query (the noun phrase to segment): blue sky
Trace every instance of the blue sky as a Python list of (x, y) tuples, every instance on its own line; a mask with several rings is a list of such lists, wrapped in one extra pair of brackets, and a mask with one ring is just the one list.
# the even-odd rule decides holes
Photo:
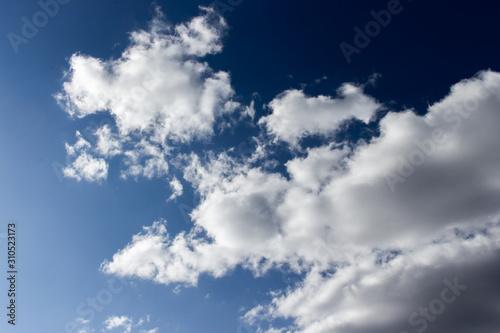
[[(9, 325), (3, 313), (1, 332), (125, 332), (140, 333), (199, 332), (496, 332), (499, 326), (500, 183), (498, 145), (500, 78), (497, 18), (500, 8), (495, 2), (365, 1), (216, 1), (43, 1), (5, 1), (0, 4), (2, 46), (0, 50), (0, 225), (4, 234), (10, 221), (18, 224), (18, 286), (16, 326)], [(47, 19), (28, 37), (23, 26), (43, 17)], [(348, 60), (340, 47), (343, 42), (359, 49)], [(1, 268), (6, 275), (6, 239), (0, 239), (3, 256)], [(387, 24), (371, 23), (382, 12), (391, 17)], [(7, 305), (7, 286), (4, 278), (0, 301)], [(358, 28), (365, 34), (365, 45), (359, 46)], [(51, 4), (52, 15), (43, 14), (43, 4)]]

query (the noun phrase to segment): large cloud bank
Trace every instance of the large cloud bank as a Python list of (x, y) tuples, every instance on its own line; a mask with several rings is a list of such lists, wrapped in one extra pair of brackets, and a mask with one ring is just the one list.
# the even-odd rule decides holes
[[(286, 90), (268, 103), (270, 114), (255, 120), (267, 140), (251, 158), (236, 158), (229, 153), (213, 154), (208, 159), (193, 152), (177, 156), (184, 179), (202, 198), (191, 215), (194, 225), (191, 231), (171, 236), (163, 220), (155, 222), (133, 237), (129, 244), (103, 263), (101, 268), (105, 273), (149, 279), (162, 284), (176, 283), (195, 286), (201, 274), (221, 277), (240, 264), (258, 276), (271, 269), (283, 269), (305, 276), (300, 282), (270, 294), (270, 302), (251, 309), (243, 316), (247, 322), (269, 332), (424, 332), (496, 332), (500, 322), (499, 290), (500, 224), (500, 131), (500, 73), (484, 70), (474, 77), (455, 84), (442, 100), (430, 106), (423, 117), (410, 110), (393, 110), (379, 120), (380, 135), (366, 142), (333, 144), (327, 139), (318, 147), (301, 147), (302, 139), (311, 136), (332, 137), (352, 118), (368, 124), (382, 104), (364, 93), (363, 87), (348, 83), (339, 88), (337, 96), (307, 96), (303, 90)], [(207, 54), (220, 52), (225, 22), (208, 9), (205, 14), (173, 28), (167, 27), (157, 19), (149, 30), (133, 33), (131, 45), (118, 60), (103, 61), (80, 55), (71, 57), (68, 78), (58, 99), (71, 115), (79, 117), (107, 110), (116, 120), (116, 133), (107, 127), (99, 129), (97, 146), (91, 147), (81, 139), (66, 148), (75, 161), (64, 171), (67, 176), (91, 181), (105, 178), (107, 173), (106, 159), (122, 154), (125, 162), (124, 175), (154, 177), (169, 174), (167, 160), (172, 145), (213, 136), (216, 125), (241, 106), (232, 100), (234, 93), (227, 72), (214, 73), (200, 58)], [(299, 145), (304, 154), (288, 159), (281, 173), (265, 166), (274, 153), (264, 148), (283, 141), (293, 152)], [(292, 320), (288, 327), (275, 327), (273, 323), (278, 318)], [(175, 197), (184, 190), (176, 177), (172, 182)], [(133, 93), (136, 87), (144, 87), (141, 95)], [(158, 75), (151, 74), (147, 68), (156, 68)]]

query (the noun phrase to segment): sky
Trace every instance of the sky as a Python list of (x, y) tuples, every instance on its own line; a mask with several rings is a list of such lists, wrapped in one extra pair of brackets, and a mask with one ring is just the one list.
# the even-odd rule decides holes
[[(210, 333), (214, 332), (297, 333), (497, 333), (500, 326), (500, 130), (500, 70), (497, 20), (500, 8), (496, 2), (402, 0), (366, 1), (303, 1), (219, 0), (215, 1), (5, 0), (0, 3), (0, 208), (1, 332), (88, 333)], [(7, 233), (9, 224), (16, 224), (16, 296), (9, 297)], [(15, 326), (7, 315), (12, 298), (16, 306)]]

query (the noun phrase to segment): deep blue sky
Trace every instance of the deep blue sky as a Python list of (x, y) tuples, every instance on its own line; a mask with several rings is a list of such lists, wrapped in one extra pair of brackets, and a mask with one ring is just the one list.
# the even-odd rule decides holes
[[(170, 194), (167, 182), (159, 180), (122, 180), (112, 161), (109, 179), (102, 185), (63, 178), (53, 169), (66, 162), (65, 142), (74, 143), (75, 131), (98, 124), (109, 116), (93, 116), (82, 119), (71, 119), (57, 104), (52, 95), (61, 90), (64, 71), (68, 69), (67, 59), (75, 52), (103, 59), (117, 58), (128, 45), (128, 32), (146, 28), (154, 13), (154, 6), (159, 4), (169, 22), (176, 24), (199, 14), (198, 5), (209, 5), (211, 1), (132, 1), (72, 0), (66, 5), (16, 54), (9, 43), (8, 32), (20, 33), (23, 15), (29, 17), (40, 9), (36, 1), (4, 0), (0, 5), (0, 109), (0, 227), (5, 230), (8, 221), (17, 221), (19, 228), (19, 324), (14, 329), (6, 325), (5, 318), (0, 322), (1, 332), (64, 332), (66, 323), (75, 319), (75, 308), (88, 297), (95, 297), (111, 277), (98, 271), (101, 262), (123, 248), (142, 227), (160, 218), (167, 219), (169, 231), (173, 234), (190, 228), (179, 211), (179, 204), (195, 206), (189, 192), (175, 202), (165, 203)], [(257, 117), (269, 113), (261, 107), (287, 88), (300, 88), (301, 83), (310, 84), (325, 75), (329, 79), (304, 89), (307, 94), (335, 95), (335, 90), (344, 82), (365, 83), (374, 72), (381, 74), (374, 87), (367, 85), (366, 92), (396, 110), (414, 107), (418, 113), (425, 113), (427, 105), (444, 98), (451, 85), (484, 69), (499, 70), (498, 20), (500, 7), (496, 1), (402, 1), (403, 11), (392, 17), (392, 22), (347, 64), (339, 48), (341, 42), (353, 43), (355, 25), (361, 27), (371, 20), (370, 11), (384, 9), (388, 1), (281, 1), (245, 0), (225, 16), (230, 28), (223, 40), (224, 48), (222, 53), (205, 57), (213, 69), (230, 71), (233, 86), (241, 103), (249, 104), (255, 91), (259, 96), (256, 103)], [(94, 319), (96, 329), (110, 315), (130, 315), (136, 320), (150, 314), (153, 327), (160, 327), (160, 332), (221, 332), (234, 332), (238, 326), (241, 306), (248, 309), (267, 299), (265, 292), (286, 285), (278, 271), (254, 280), (252, 273), (239, 269), (220, 279), (203, 276), (197, 288), (183, 288), (179, 295), (172, 293), (173, 286), (164, 286), (138, 280), (127, 280), (133, 283)], [(242, 126), (241, 130), (214, 141), (227, 147), (236, 146), (258, 130)], [(5, 241), (0, 241), (0, 266), (4, 271)], [(4, 295), (5, 281), (0, 284), (0, 294)], [(2, 295), (0, 302), (3, 308), (6, 298)]]

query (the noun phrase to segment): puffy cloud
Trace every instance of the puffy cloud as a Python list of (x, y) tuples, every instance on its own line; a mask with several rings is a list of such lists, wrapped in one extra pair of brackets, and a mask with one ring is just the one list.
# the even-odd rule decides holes
[[(134, 328), (134, 332), (147, 333), (159, 333), (159, 328), (147, 329), (140, 329), (140, 331), (135, 330), (135, 328), (141, 327), (145, 322), (144, 318), (140, 318), (135, 324), (131, 317), (125, 316), (109, 316), (103, 324), (105, 328), (101, 331), (109, 331), (121, 328), (124, 329), (123, 333), (131, 333)], [(146, 321), (149, 323), (149, 316), (148, 314)]]
[[(381, 135), (368, 144), (358, 147), (347, 164), (347, 172), (325, 187), (324, 195), (328, 197), (339, 221), (352, 221), (349, 225), (336, 224), (335, 228), (338, 234), (353, 241), (372, 246), (385, 242), (408, 246), (421, 237), (430, 237), (438, 230), (451, 225), (467, 225), (497, 214), (500, 194), (498, 185), (500, 156), (496, 147), (500, 137), (493, 124), (500, 120), (498, 92), (500, 85), (500, 74), (488, 71), (454, 86), (447, 97), (430, 107), (427, 115), (420, 117), (409, 111), (389, 114), (380, 121)], [(468, 111), (466, 106), (471, 102), (477, 107)], [(481, 97), (474, 96), (476, 91), (481, 91)], [(392, 177), (399, 177), (395, 183)]]
[(90, 143), (84, 139), (78, 131), (76, 132), (77, 142), (73, 145), (66, 144), (66, 149), (68, 156), (72, 161), (63, 170), (63, 175), (66, 177), (73, 178), (79, 181), (83, 179), (90, 182), (98, 182), (107, 178), (108, 168), (107, 162), (103, 159), (92, 156), (90, 149)]
[[(484, 234), (479, 230), (469, 231), (464, 238), (450, 231), (443, 238), (412, 249), (396, 251), (379, 249), (359, 256), (347, 264), (339, 266), (328, 272), (315, 268), (309, 271), (305, 279), (294, 289), (290, 289), (273, 297), (272, 302), (267, 307), (259, 306), (247, 312), (245, 318), (250, 324), (261, 318), (270, 320), (277, 318), (294, 318), (293, 332), (396, 332), (422, 330), (432, 326), (432, 331), (468, 332), (474, 327), (473, 318), (479, 316), (486, 318), (488, 322), (498, 324), (498, 307), (494, 304), (500, 290), (496, 288), (487, 291), (480, 286), (488, 283), (493, 285), (500, 276), (500, 269), (487, 271), (499, 258), (499, 244), (494, 242), (499, 237), (500, 228), (498, 224), (489, 229), (495, 236)], [(457, 318), (463, 311), (467, 316), (457, 322)], [(478, 308), (479, 303), (485, 304)]]
[(179, 196), (181, 196), (183, 193), (183, 187), (180, 181), (175, 177), (169, 183), (173, 193), (172, 194), (169, 198), (168, 200), (172, 200)]
[(166, 160), (167, 158), (167, 153), (164, 147), (153, 144), (149, 141), (143, 139), (134, 145), (131, 149), (127, 150), (123, 153), (124, 157), (124, 163), (127, 168), (121, 171), (121, 176), (122, 178), (143, 176), (149, 179), (166, 175), (169, 169), (169, 166)]
[(112, 317), (108, 317), (104, 323), (106, 331), (107, 330), (111, 330), (117, 328), (123, 328), (125, 329), (124, 333), (128, 333), (131, 332), (132, 326), (132, 319), (126, 316), (110, 316)]
[(205, 9), (205, 15), (193, 18), (188, 24), (180, 24), (173, 29), (167, 26), (158, 18), (153, 21), (149, 31), (136, 31), (131, 33), (131, 44), (117, 60), (103, 60), (75, 53), (70, 60), (70, 67), (62, 92), (55, 97), (71, 116), (82, 117), (102, 111), (109, 111), (116, 121), (121, 136), (135, 131), (150, 132), (155, 139), (162, 143), (166, 139), (186, 142), (196, 138), (203, 138), (212, 135), (214, 121), (226, 113), (232, 112), (236, 105), (229, 99), (235, 94), (229, 82), (229, 74), (225, 72), (215, 72), (204, 62), (198, 61), (199, 57), (220, 52), (221, 48), (220, 37), (226, 26), (225, 20), (210, 9)]
[(96, 150), (99, 154), (107, 157), (110, 156), (114, 156), (121, 153), (122, 149), (122, 143), (117, 135), (113, 133), (109, 125), (105, 125), (96, 130), (94, 134), (97, 138), (97, 143)]
[(343, 169), (343, 160), (347, 160), (347, 157), (350, 151), (348, 147), (341, 147), (341, 149), (332, 149), (332, 145), (329, 145), (316, 148), (308, 149), (306, 157), (302, 158), (296, 158), (287, 162), (285, 165), (291, 177), (296, 184), (315, 191), (319, 191), (323, 185), (324, 185), (330, 182), (328, 181), (336, 175), (336, 170), (339, 171)]
[[(446, 313), (469, 313), (471, 321), (463, 321), (462, 332), (472, 329), (474, 317), (496, 323), (500, 310), (493, 300), (498, 294), (498, 288), (479, 288), (480, 280), (492, 286), (500, 275), (499, 270), (489, 270), (498, 260), (500, 241), (499, 219), (500, 209), (500, 154), (497, 148), (500, 136), (496, 128), (500, 120), (500, 73), (486, 71), (453, 86), (448, 96), (431, 106), (425, 116), (418, 116), (410, 110), (388, 113), (380, 122), (380, 136), (358, 146), (329, 144), (306, 150), (304, 156), (292, 158), (285, 164), (286, 174), (268, 171), (222, 153), (205, 162), (193, 154), (186, 158), (184, 178), (200, 193), (202, 200), (191, 216), (196, 225), (191, 231), (170, 237), (163, 222), (157, 222), (132, 238), (132, 242), (101, 266), (104, 272), (150, 279), (160, 283), (182, 283), (195, 285), (200, 275), (205, 273), (218, 277), (240, 264), (258, 275), (269, 269), (287, 265), (297, 273), (305, 273), (304, 281), (286, 291), (273, 293), (271, 305), (254, 308), (245, 317), (250, 320), (260, 317), (271, 320), (278, 318), (294, 319), (290, 331), (305, 332), (382, 332), (423, 327), (423, 321), (409, 323), (409, 317), (415, 312), (414, 320), (421, 320), (420, 306), (427, 306), (446, 287), (445, 278), (452, 284), (456, 276), (464, 277), (477, 298), (465, 293)], [(290, 96), (317, 111), (314, 122), (330, 124), (329, 130), (336, 130), (340, 121), (353, 116), (368, 121), (380, 105), (353, 87), (342, 99), (304, 97), (300, 92), (282, 94), (274, 100), (273, 113), (262, 122), (279, 138), (294, 144), (304, 135), (328, 133), (327, 127), (290, 126), (292, 134), (285, 134), (269, 119)], [(425, 320), (438, 331), (460, 331), (449, 315), (443, 314), (439, 321)], [(324, 105), (342, 105), (345, 115), (333, 120)], [(275, 113), (293, 122), (297, 115), (293, 113)], [(361, 111), (356, 113), (349, 109), (352, 100), (356, 100)], [(488, 333), (492, 330), (475, 326), (477, 332)]]
[[(71, 56), (62, 91), (55, 95), (56, 100), (69, 115), (80, 118), (101, 112), (109, 112), (116, 122), (116, 129), (106, 125), (98, 129), (94, 134), (97, 138), (97, 144), (94, 150), (103, 157), (96, 160), (84, 154), (76, 165), (68, 169), (68, 176), (76, 178), (91, 166), (102, 168), (104, 164), (103, 160), (119, 155), (125, 155), (126, 170), (121, 173), (123, 177), (145, 176), (149, 178), (164, 175), (169, 169), (165, 158), (171, 146), (210, 138), (214, 133), (215, 123), (220, 129), (231, 125), (223, 120), (241, 106), (232, 99), (235, 93), (231, 86), (229, 73), (222, 71), (215, 72), (201, 58), (209, 54), (216, 54), (222, 50), (221, 38), (227, 27), (225, 20), (209, 8), (202, 8), (203, 14), (186, 23), (182, 23), (172, 27), (162, 21), (162, 15), (159, 11), (148, 30), (133, 31), (130, 35), (130, 45), (118, 59), (104, 60), (81, 54), (75, 54)], [(99, 178), (105, 177), (105, 173), (100, 173)]]
[(269, 103), (269, 107), (272, 111), (271, 114), (260, 119), (259, 123), (265, 126), (269, 132), (273, 134), (277, 140), (284, 141), (292, 145), (296, 146), (303, 137), (315, 135), (326, 136), (336, 131), (343, 122), (352, 119), (357, 119), (362, 121), (368, 123), (376, 111), (381, 105), (371, 97), (364, 94), (361, 87), (358, 87), (351, 84), (344, 84), (338, 90), (338, 96), (334, 98), (327, 96), (310, 97), (305, 95), (302, 90), (287, 90), (276, 97)]
[(104, 261), (100, 268), (106, 273), (117, 274), (123, 276), (134, 276), (145, 279), (150, 279), (162, 284), (180, 283), (196, 285), (199, 275), (204, 272), (217, 276), (221, 276), (227, 272), (229, 264), (233, 267), (239, 262), (235, 259), (230, 263), (228, 258), (232, 255), (219, 247), (213, 247), (201, 240), (196, 238), (194, 234), (179, 234), (172, 241), (167, 233), (164, 221), (158, 221), (149, 227), (144, 227), (144, 232), (134, 236), (131, 243), (122, 250), (114, 255), (111, 262)]

